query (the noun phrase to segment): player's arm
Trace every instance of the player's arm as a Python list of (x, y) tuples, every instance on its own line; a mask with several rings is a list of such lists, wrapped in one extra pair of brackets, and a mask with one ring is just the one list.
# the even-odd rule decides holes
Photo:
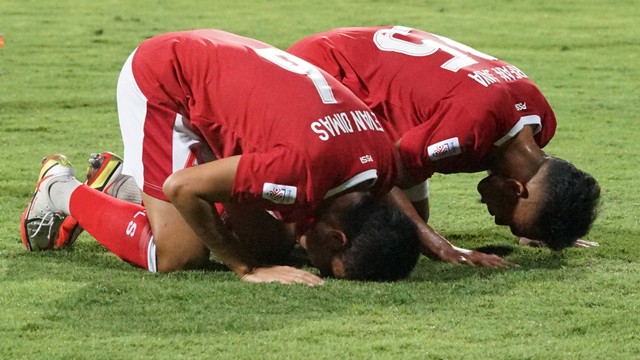
[(428, 222), (430, 209), (429, 206), (429, 184), (427, 180), (424, 181), (407, 189), (402, 189), (402, 190), (406, 197), (410, 200), (412, 205), (422, 219), (426, 222)]
[(322, 280), (318, 277), (305, 271), (291, 267), (281, 266), (252, 268), (253, 259), (247, 258), (247, 252), (237, 247), (238, 243), (223, 224), (218, 213), (212, 205), (215, 202), (230, 202), (233, 182), (241, 156), (233, 156), (178, 171), (170, 176), (163, 185), (163, 191), (194, 231), (211, 251), (215, 255), (227, 266), (246, 281), (251, 282), (270, 282), (275, 281), (288, 284), (293, 283), (304, 283), (310, 285), (322, 284)]
[(242, 258), (242, 254), (232, 246), (233, 242), (232, 236), (223, 224), (217, 212), (211, 205), (215, 202), (228, 202), (231, 197), (231, 188), (240, 156), (236, 156), (206, 163), (199, 166), (185, 169), (172, 174), (165, 182), (163, 186), (164, 193), (210, 250), (224, 263), (232, 270), (236, 272), (239, 276), (243, 276), (252, 270), (247, 260)]
[(418, 230), (421, 243), (422, 253), (427, 256), (447, 262), (458, 263), (465, 263), (471, 265), (480, 265), (488, 267), (501, 267), (513, 265), (511, 263), (496, 255), (486, 254), (479, 252), (455, 247), (433, 229), (422, 219), (405, 194), (399, 188), (395, 187), (386, 195), (385, 201), (395, 206), (405, 213), (414, 223)]
[(429, 199), (427, 197), (426, 199), (415, 201), (411, 201), (412, 205), (419, 215), (424, 221), (428, 223), (429, 216), (430, 214)]

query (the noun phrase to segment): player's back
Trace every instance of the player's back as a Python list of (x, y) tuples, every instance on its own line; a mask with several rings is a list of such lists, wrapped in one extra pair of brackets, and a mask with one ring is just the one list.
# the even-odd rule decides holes
[[(133, 63), (134, 74), (140, 87), (152, 102), (166, 106), (183, 116), (184, 123), (209, 145), (218, 158), (236, 155), (273, 153), (274, 149), (284, 149), (277, 158), (270, 159), (272, 169), (290, 166), (287, 170), (277, 170), (289, 178), (308, 179), (304, 184), (307, 202), (316, 202), (327, 196), (326, 192), (370, 170), (376, 172), (379, 177), (376, 187), (389, 190), (394, 172), (392, 146), (382, 128), (366, 105), (336, 80), (314, 66), (285, 52), (258, 41), (216, 30), (198, 30), (166, 34), (143, 42), (137, 50)], [(295, 181), (278, 177), (278, 181)], [(250, 168), (242, 162), (241, 169)]]
[[(292, 46), (288, 51), (326, 70), (348, 87), (384, 120), (392, 123), (392, 128), (396, 131), (395, 140), (408, 130), (428, 120), (435, 111), (445, 102), (455, 103), (471, 112), (479, 119), (491, 119), (485, 114), (492, 112), (509, 112), (514, 106), (504, 99), (521, 98), (539, 111), (553, 115), (545, 99), (535, 85), (516, 67), (450, 39), (423, 31), (400, 26), (390, 27), (356, 28), (342, 28), (311, 36)], [(512, 121), (518, 121), (515, 113)]]
[[(317, 134), (309, 130), (312, 122), (335, 113), (357, 110), (367, 110), (351, 93), (314, 67), (262, 42), (217, 30), (198, 30), (160, 35), (143, 43), (136, 52), (153, 52), (153, 56), (135, 56), (134, 61), (134, 73), (138, 82), (145, 93), (157, 94), (165, 104), (183, 115), (191, 126), (206, 135), (207, 131), (222, 127), (232, 128), (236, 137), (248, 140), (263, 139), (265, 146), (272, 146), (267, 140), (282, 141), (288, 138), (297, 139), (317, 138)], [(261, 146), (262, 141), (253, 141), (253, 146)]]

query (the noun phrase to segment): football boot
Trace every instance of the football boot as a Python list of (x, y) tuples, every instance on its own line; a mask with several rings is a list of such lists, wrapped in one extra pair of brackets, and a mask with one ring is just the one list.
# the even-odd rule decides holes
[(58, 181), (68, 181), (74, 179), (74, 170), (66, 156), (59, 154), (55, 154), (43, 159), (36, 187), (27, 207), (23, 213), (20, 224), (22, 241), (25, 247), (29, 251), (50, 250), (54, 245), (55, 240), (58, 236), (58, 231), (62, 222), (67, 217), (64, 213), (55, 207), (51, 200), (50, 193), (50, 189), (52, 184)]

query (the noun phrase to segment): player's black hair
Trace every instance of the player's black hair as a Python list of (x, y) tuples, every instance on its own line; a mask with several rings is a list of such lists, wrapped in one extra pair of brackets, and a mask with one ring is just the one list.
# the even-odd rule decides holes
[(394, 281), (406, 278), (416, 265), (419, 255), (419, 239), (415, 225), (406, 215), (396, 208), (374, 200), (370, 196), (366, 196), (353, 207), (345, 212), (341, 218), (341, 222), (346, 235), (350, 242), (350, 248), (343, 253), (342, 258), (347, 279), (369, 281)]
[(545, 200), (538, 215), (535, 224), (538, 234), (538, 239), (544, 241), (547, 246), (554, 250), (561, 250), (572, 245), (577, 240), (588, 233), (597, 215), (597, 211), (600, 199), (600, 188), (596, 180), (590, 175), (578, 169), (569, 162), (556, 158), (550, 158), (546, 164), (547, 170), (545, 181)]

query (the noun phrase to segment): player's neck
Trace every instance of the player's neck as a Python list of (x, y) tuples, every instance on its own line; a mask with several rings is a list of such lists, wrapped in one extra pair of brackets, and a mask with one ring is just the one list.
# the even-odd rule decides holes
[(512, 139), (498, 148), (492, 162), (492, 171), (499, 173), (506, 177), (515, 179), (525, 183), (529, 181), (546, 161), (548, 157), (540, 148), (535, 141), (531, 127), (526, 126), (523, 130)]

